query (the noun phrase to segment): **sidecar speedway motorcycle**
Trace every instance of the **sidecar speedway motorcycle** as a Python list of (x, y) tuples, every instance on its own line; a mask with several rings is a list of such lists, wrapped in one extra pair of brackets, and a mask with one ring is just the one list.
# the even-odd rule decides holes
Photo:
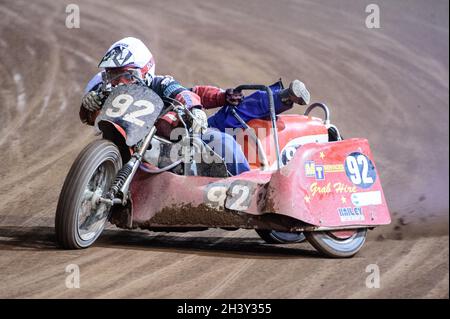
[[(299, 243), (305, 238), (320, 252), (329, 257), (351, 257), (359, 251), (365, 242), (367, 231), (377, 226), (389, 224), (391, 219), (369, 145), (367, 140), (362, 138), (342, 139), (336, 126), (330, 123), (330, 111), (324, 103), (314, 103), (307, 108), (304, 115), (275, 114), (272, 89), (262, 85), (240, 85), (237, 90), (266, 90), (269, 101), (270, 118), (243, 122), (247, 136), (241, 145), (246, 156), (257, 149), (257, 161), (251, 165), (251, 170), (236, 176), (230, 176), (222, 159), (212, 152), (216, 159), (210, 163), (197, 162), (195, 156), (185, 156), (180, 160), (172, 161), (168, 155), (176, 145), (201, 143), (187, 123), (195, 117), (184, 105), (174, 100), (164, 101), (148, 87), (135, 83), (113, 87), (95, 121), (95, 126), (102, 134), (102, 138), (87, 145), (77, 157), (66, 178), (57, 205), (55, 224), (57, 244), (66, 249), (77, 249), (90, 247), (102, 232), (108, 221), (120, 228), (129, 229), (137, 228), (160, 232), (205, 230), (209, 228), (221, 228), (226, 230), (253, 229), (268, 243)], [(169, 111), (176, 111), (184, 127), (185, 136), (176, 142), (158, 135), (155, 122)], [(321, 108), (325, 114), (324, 120), (309, 115), (314, 108)]]

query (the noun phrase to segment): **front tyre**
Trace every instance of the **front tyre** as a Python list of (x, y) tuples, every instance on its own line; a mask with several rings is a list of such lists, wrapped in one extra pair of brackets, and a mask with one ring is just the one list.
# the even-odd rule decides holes
[(287, 244), (300, 243), (304, 241), (305, 239), (305, 235), (301, 232), (283, 232), (272, 230), (255, 229), (255, 230), (258, 234), (266, 243), (271, 244)]
[(306, 239), (308, 240), (313, 247), (326, 256), (334, 258), (345, 258), (354, 256), (362, 247), (365, 242), (367, 231), (366, 227), (361, 229), (342, 231), (321, 231), (305, 232)]
[(97, 140), (92, 142), (84, 148), (74, 162), (66, 178), (61, 192), (59, 198), (56, 212), (55, 223), (56, 240), (58, 245), (65, 249), (77, 249), (86, 248), (93, 244), (103, 230), (108, 219), (109, 215), (110, 207), (102, 203), (98, 203), (98, 198), (105, 195), (108, 191), (118, 171), (122, 165), (122, 160), (117, 146), (109, 141), (105, 140)]

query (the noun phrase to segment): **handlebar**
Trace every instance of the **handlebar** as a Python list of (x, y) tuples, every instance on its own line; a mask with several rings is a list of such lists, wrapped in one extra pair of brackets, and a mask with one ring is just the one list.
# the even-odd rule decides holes
[(320, 108), (324, 111), (325, 115), (325, 119), (324, 122), (326, 125), (330, 124), (330, 113), (329, 109), (326, 104), (317, 102), (312, 104), (305, 110), (304, 114), (305, 116), (309, 116), (309, 114), (312, 110), (316, 108)]
[(266, 91), (269, 101), (269, 109), (272, 125), (273, 134), (276, 151), (277, 161), (277, 169), (279, 170), (281, 167), (280, 149), (279, 144), (278, 133), (276, 123), (276, 115), (272, 90), (268, 87), (263, 85), (248, 84), (246, 85), (241, 85), (235, 88), (235, 90), (240, 92), (243, 90), (257, 90)]

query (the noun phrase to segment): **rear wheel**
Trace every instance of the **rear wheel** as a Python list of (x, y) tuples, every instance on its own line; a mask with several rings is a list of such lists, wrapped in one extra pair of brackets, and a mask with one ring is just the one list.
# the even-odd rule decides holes
[(306, 239), (304, 234), (301, 232), (282, 232), (271, 230), (267, 230), (257, 229), (255, 230), (258, 234), (266, 243), (273, 244), (283, 244), (298, 243), (302, 242)]
[(361, 249), (365, 241), (367, 233), (367, 228), (361, 228), (361, 229), (337, 231), (321, 231), (305, 232), (306, 239), (320, 252), (328, 257), (339, 258), (352, 257)]
[(56, 212), (55, 225), (56, 239), (58, 244), (65, 249), (75, 249), (86, 248), (93, 244), (103, 230), (108, 219), (109, 215), (110, 207), (103, 203), (98, 203), (98, 199), (107, 193), (118, 171), (122, 165), (120, 153), (116, 145), (106, 140), (98, 140), (91, 143), (83, 149), (73, 164), (67, 176), (60, 194)]

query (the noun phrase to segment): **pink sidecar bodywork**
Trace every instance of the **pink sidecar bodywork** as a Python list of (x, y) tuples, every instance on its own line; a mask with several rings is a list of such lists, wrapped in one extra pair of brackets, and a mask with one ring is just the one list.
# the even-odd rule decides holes
[(167, 172), (154, 175), (139, 170), (131, 185), (131, 204), (124, 210), (113, 212), (112, 222), (123, 228), (144, 228), (148, 229), (198, 227), (248, 228), (271, 229), (281, 231), (304, 231), (372, 227), (390, 223), (390, 216), (381, 185), (380, 178), (376, 170), (367, 139), (349, 139), (341, 141), (324, 143), (312, 143), (301, 146), (291, 161), (279, 171), (269, 171), (253, 170), (230, 178), (216, 178), (193, 176), (182, 176)]

